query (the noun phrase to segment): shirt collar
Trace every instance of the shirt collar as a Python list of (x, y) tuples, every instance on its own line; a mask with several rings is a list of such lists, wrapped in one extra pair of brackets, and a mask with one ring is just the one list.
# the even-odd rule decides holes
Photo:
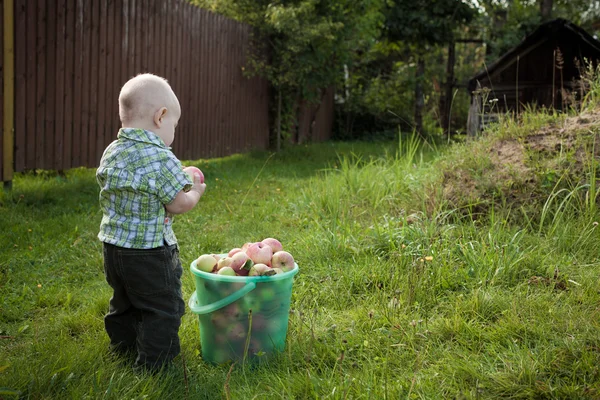
[(122, 138), (140, 142), (152, 144), (167, 149), (172, 149), (167, 146), (162, 139), (153, 132), (147, 130), (136, 128), (121, 128), (118, 133), (117, 138), (121, 139)]

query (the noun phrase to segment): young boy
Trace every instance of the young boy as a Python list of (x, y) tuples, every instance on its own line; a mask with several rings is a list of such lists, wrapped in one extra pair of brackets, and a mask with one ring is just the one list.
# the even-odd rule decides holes
[(138, 352), (135, 367), (156, 371), (169, 362), (180, 352), (178, 332), (185, 305), (182, 298), (181, 285), (182, 270), (176, 238), (172, 229), (173, 215), (187, 212), (196, 205), (206, 188), (197, 174), (192, 181), (170, 148), (181, 112), (179, 101), (166, 80), (151, 74), (141, 74), (131, 79), (122, 87), (119, 97), (119, 113), (122, 126), (115, 140), (105, 150), (96, 173), (97, 181), (100, 187), (100, 204), (103, 214), (98, 237), (103, 243), (104, 269), (107, 282), (113, 290), (108, 313), (105, 317), (105, 328), (109, 336), (112, 350), (118, 353)]

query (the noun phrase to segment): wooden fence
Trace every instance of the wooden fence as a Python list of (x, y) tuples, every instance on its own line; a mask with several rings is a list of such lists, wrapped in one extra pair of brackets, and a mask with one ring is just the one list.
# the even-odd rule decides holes
[[(191, 5), (182, 0), (0, 0), (1, 11), (8, 1), (13, 4), (14, 40), (14, 172), (32, 169), (65, 169), (82, 166), (96, 167), (103, 150), (116, 136), (119, 125), (117, 98), (120, 88), (130, 77), (142, 72), (151, 72), (166, 78), (178, 96), (182, 107), (182, 116), (177, 129), (172, 151), (181, 159), (192, 159), (218, 157), (250, 150), (267, 148), (269, 143), (269, 85), (264, 79), (244, 77), (243, 71), (251, 37), (251, 27)], [(319, 108), (312, 131), (312, 140), (325, 140), (330, 138), (333, 97), (327, 96), (328, 103)], [(300, 137), (306, 137), (309, 126), (300, 123)], [(0, 171), (5, 182), (13, 171)], [(1, 20), (5, 25), (12, 17), (3, 14)], [(308, 107), (302, 116), (314, 114)], [(7, 149), (1, 148), (0, 152), (6, 159)], [(4, 137), (11, 133), (4, 128)]]

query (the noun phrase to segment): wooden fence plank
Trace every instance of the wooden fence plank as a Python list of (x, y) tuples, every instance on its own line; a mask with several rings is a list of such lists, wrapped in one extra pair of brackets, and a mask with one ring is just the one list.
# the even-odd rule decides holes
[(43, 0), (38, 2), (36, 21), (37, 26), (36, 35), (36, 58), (37, 62), (36, 67), (36, 95), (35, 110), (36, 114), (35, 119), (35, 129), (31, 133), (32, 137), (36, 137), (35, 144), (34, 168), (45, 168), (44, 155), (44, 149), (47, 137), (45, 129), (45, 85), (46, 77), (45, 73), (46, 61), (46, 2)]
[(140, 73), (145, 72), (141, 70), (142, 40), (142, 22), (141, 18), (142, 6), (142, 0), (135, 0), (133, 10), (134, 8), (134, 15), (131, 17), (135, 19), (134, 26), (134, 39), (133, 66), (132, 76), (138, 75)]
[(98, 36), (96, 45), (98, 57), (97, 61), (98, 65), (96, 72), (96, 78), (94, 79), (97, 84), (95, 92), (97, 101), (95, 109), (96, 119), (95, 147), (92, 153), (93, 158), (90, 166), (96, 166), (100, 159), (103, 151), (106, 146), (105, 139), (106, 109), (106, 86), (110, 83), (106, 81), (107, 66), (108, 68), (107, 57), (107, 1), (101, 1), (98, 8), (98, 13), (94, 17), (98, 22)]
[[(198, 47), (200, 36), (199, 32), (200, 26), (200, 17), (201, 13), (197, 12), (190, 12), (189, 14), (191, 18), (190, 33), (190, 40), (188, 46), (188, 50), (191, 57), (190, 69), (191, 81), (190, 87), (194, 88), (198, 88), (199, 82), (200, 60), (199, 45)], [(188, 119), (188, 131), (191, 138), (191, 145), (194, 150), (199, 148), (200, 144), (200, 138), (198, 126), (196, 122), (197, 118), (197, 114), (195, 111), (198, 106), (200, 94), (199, 90), (190, 90), (190, 99), (187, 112), (195, 118)]]
[[(26, 155), (26, 137), (27, 83), (27, 0), (17, 0), (15, 3), (15, 147), (15, 171), (21, 171), (25, 169)], [(0, 100), (0, 102), (0, 116), (3, 108)], [(0, 14), (2, 11), (2, 7), (0, 7)], [(0, 44), (1, 49), (4, 44)], [(0, 149), (0, 154), (2, 154), (2, 149)], [(1, 67), (2, 60), (0, 60)]]
[(209, 125), (207, 116), (207, 112), (209, 101), (208, 85), (209, 75), (209, 47), (208, 30), (210, 13), (202, 11), (201, 15), (200, 38), (199, 42), (200, 60), (201, 64), (197, 67), (202, 69), (200, 77), (200, 82), (198, 88), (198, 92), (202, 95), (197, 105), (199, 118), (198, 134), (201, 136), (201, 146), (204, 150), (203, 152), (207, 157), (211, 157), (213, 153), (210, 139), (212, 135), (209, 129)]
[(76, 13), (75, 2), (65, 2), (66, 9), (65, 34), (65, 79), (64, 102), (64, 134), (63, 161), (60, 168), (67, 169), (73, 166), (72, 160), (73, 152), (72, 154), (73, 116), (74, 73), (75, 59), (74, 55), (75, 35), (75, 15)]
[(146, 32), (151, 30), (151, 26), (149, 26), (149, 0), (142, 0), (140, 4), (140, 29), (139, 29), (141, 38), (140, 49), (140, 72), (149, 72), (149, 63), (150, 59), (149, 54), (149, 36)]
[[(0, 88), (4, 88), (4, 40), (1, 40), (0, 47)], [(2, 137), (0, 140), (0, 177), (4, 177), (4, 141)], [(0, 32), (4, 33), (4, 0), (0, 0)], [(4, 93), (0, 99), (0, 121), (4, 127)], [(15, 19), (18, 19), (18, 5), (14, 5), (14, 11)], [(18, 75), (18, 68), (15, 61), (15, 74)], [(19, 40), (15, 36), (15, 41)], [(15, 47), (15, 53), (17, 50), (16, 45)], [(15, 81), (18, 79), (15, 75)], [(15, 120), (15, 125), (17, 122)]]
[(89, 131), (85, 133), (89, 135), (88, 146), (88, 153), (87, 166), (90, 167), (97, 165), (96, 155), (98, 151), (97, 148), (101, 146), (98, 140), (98, 128), (99, 122), (98, 117), (99, 93), (99, 70), (100, 48), (100, 18), (102, 0), (94, 0), (92, 3), (90, 42), (91, 49), (90, 60), (90, 71), (89, 92), (85, 95), (89, 96)]
[(115, 140), (120, 125), (120, 121), (118, 111), (118, 98), (121, 85), (124, 83), (121, 73), (122, 55), (122, 51), (121, 47), (122, 43), (122, 28), (123, 24), (122, 19), (122, 0), (114, 0), (113, 21), (114, 26), (112, 36), (112, 40), (113, 46), (112, 51), (113, 55), (112, 68), (112, 89), (111, 94), (108, 100), (108, 106), (111, 123), (109, 130), (109, 142)]
[[(65, 90), (65, 64), (66, 42), (66, 5), (65, 0), (56, 0), (54, 5), (56, 8), (56, 21), (54, 25), (56, 38), (56, 61), (55, 82), (56, 86), (54, 95), (54, 105), (55, 111), (52, 116), (55, 120), (55, 137), (52, 155), (52, 162), (49, 168), (56, 169), (61, 169), (63, 168), (65, 132), (64, 128), (65, 110), (64, 96)], [(52, 91), (47, 94), (52, 96)]]
[(46, 53), (45, 72), (45, 87), (43, 95), (44, 100), (45, 122), (45, 133), (44, 137), (45, 143), (42, 152), (44, 153), (41, 167), (45, 169), (51, 169), (55, 166), (53, 165), (54, 153), (54, 146), (56, 137), (55, 126), (55, 111), (56, 107), (54, 94), (57, 86), (55, 78), (56, 70), (56, 7), (53, 1), (47, 1), (46, 6), (46, 19), (45, 23), (46, 33), (46, 45), (45, 49)]
[(116, 49), (115, 42), (116, 30), (115, 23), (117, 11), (116, 10), (115, 0), (109, 0), (107, 10), (106, 54), (106, 62), (105, 91), (104, 104), (105, 109), (104, 116), (104, 145), (101, 150), (100, 157), (104, 149), (114, 138), (114, 132), (116, 127), (115, 108), (115, 93), (117, 84), (115, 71), (116, 63)]

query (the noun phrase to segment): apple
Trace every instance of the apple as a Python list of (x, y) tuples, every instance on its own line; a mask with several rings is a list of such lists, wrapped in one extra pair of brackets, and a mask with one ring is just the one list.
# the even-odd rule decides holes
[(229, 322), (234, 321), (239, 321), (242, 316), (243, 315), (241, 307), (235, 303), (226, 306), (220, 310), (214, 312), (217, 313), (222, 314)]
[(284, 270), (280, 268), (273, 268), (273, 269), (276, 273), (277, 274), (281, 274), (285, 272), (286, 271), (282, 271)]
[(292, 270), (295, 266), (293, 256), (289, 253), (285, 251), (279, 251), (272, 255), (272, 268), (281, 268), (285, 272)]
[(283, 250), (283, 247), (280, 241), (274, 238), (266, 238), (260, 242), (264, 244), (270, 246), (273, 252), (274, 253)]
[(230, 267), (228, 266), (224, 266), (217, 271), (217, 274), (231, 276), (236, 276), (236, 274), (234, 270)]
[(258, 242), (249, 246), (246, 253), (252, 261), (256, 264), (270, 264), (273, 255), (273, 251), (271, 247), (262, 243), (263, 242)]
[(267, 276), (274, 275), (275, 271), (271, 268), (265, 264), (260, 263), (256, 263), (258, 264), (255, 264), (251, 267), (248, 275), (251, 276)]
[(191, 166), (184, 168), (185, 172), (189, 175), (193, 182), (194, 180), (194, 175), (199, 175), (200, 179), (200, 183), (204, 183), (204, 175), (201, 170), (196, 167), (192, 166)]
[(233, 249), (229, 251), (228, 256), (231, 257), (235, 254), (244, 251), (240, 248), (233, 248)]
[(262, 305), (261, 301), (257, 296), (251, 295), (252, 296), (247, 295), (243, 297), (242, 307), (242, 311), (243, 310), (247, 313), (250, 311), (254, 312), (253, 313), (253, 320), (256, 315), (256, 313), (260, 311), (262, 307)]
[(249, 269), (244, 268), (249, 260), (250, 261), (249, 256), (244, 252), (239, 252), (234, 254), (231, 258), (232, 262), (229, 266), (239, 275), (244, 276), (248, 275)]
[(216, 312), (211, 314), (210, 320), (212, 324), (216, 327), (220, 329), (226, 328), (229, 324), (229, 319), (228, 319), (226, 314), (222, 313), (216, 313)]
[(251, 245), (255, 243), (256, 242), (246, 242), (242, 247), (242, 251), (246, 251)]
[(225, 331), (227, 338), (231, 341), (235, 341), (246, 338), (248, 331), (244, 324), (240, 323), (235, 323), (226, 328)]
[(259, 294), (262, 302), (266, 303), (270, 303), (271, 302), (275, 299), (276, 295), (275, 289), (267, 287), (264, 287), (260, 290)]
[(225, 267), (230, 267), (233, 262), (233, 259), (230, 257), (225, 257), (220, 259), (219, 258), (217, 265), (217, 271)]
[(251, 329), (253, 334), (265, 331), (267, 329), (268, 325), (270, 322), (268, 318), (267, 319), (264, 315), (256, 314), (258, 315), (253, 315), (252, 318)]
[(217, 261), (212, 255), (206, 254), (202, 254), (196, 261), (196, 267), (200, 270), (206, 272), (212, 272), (213, 270), (217, 265)]

